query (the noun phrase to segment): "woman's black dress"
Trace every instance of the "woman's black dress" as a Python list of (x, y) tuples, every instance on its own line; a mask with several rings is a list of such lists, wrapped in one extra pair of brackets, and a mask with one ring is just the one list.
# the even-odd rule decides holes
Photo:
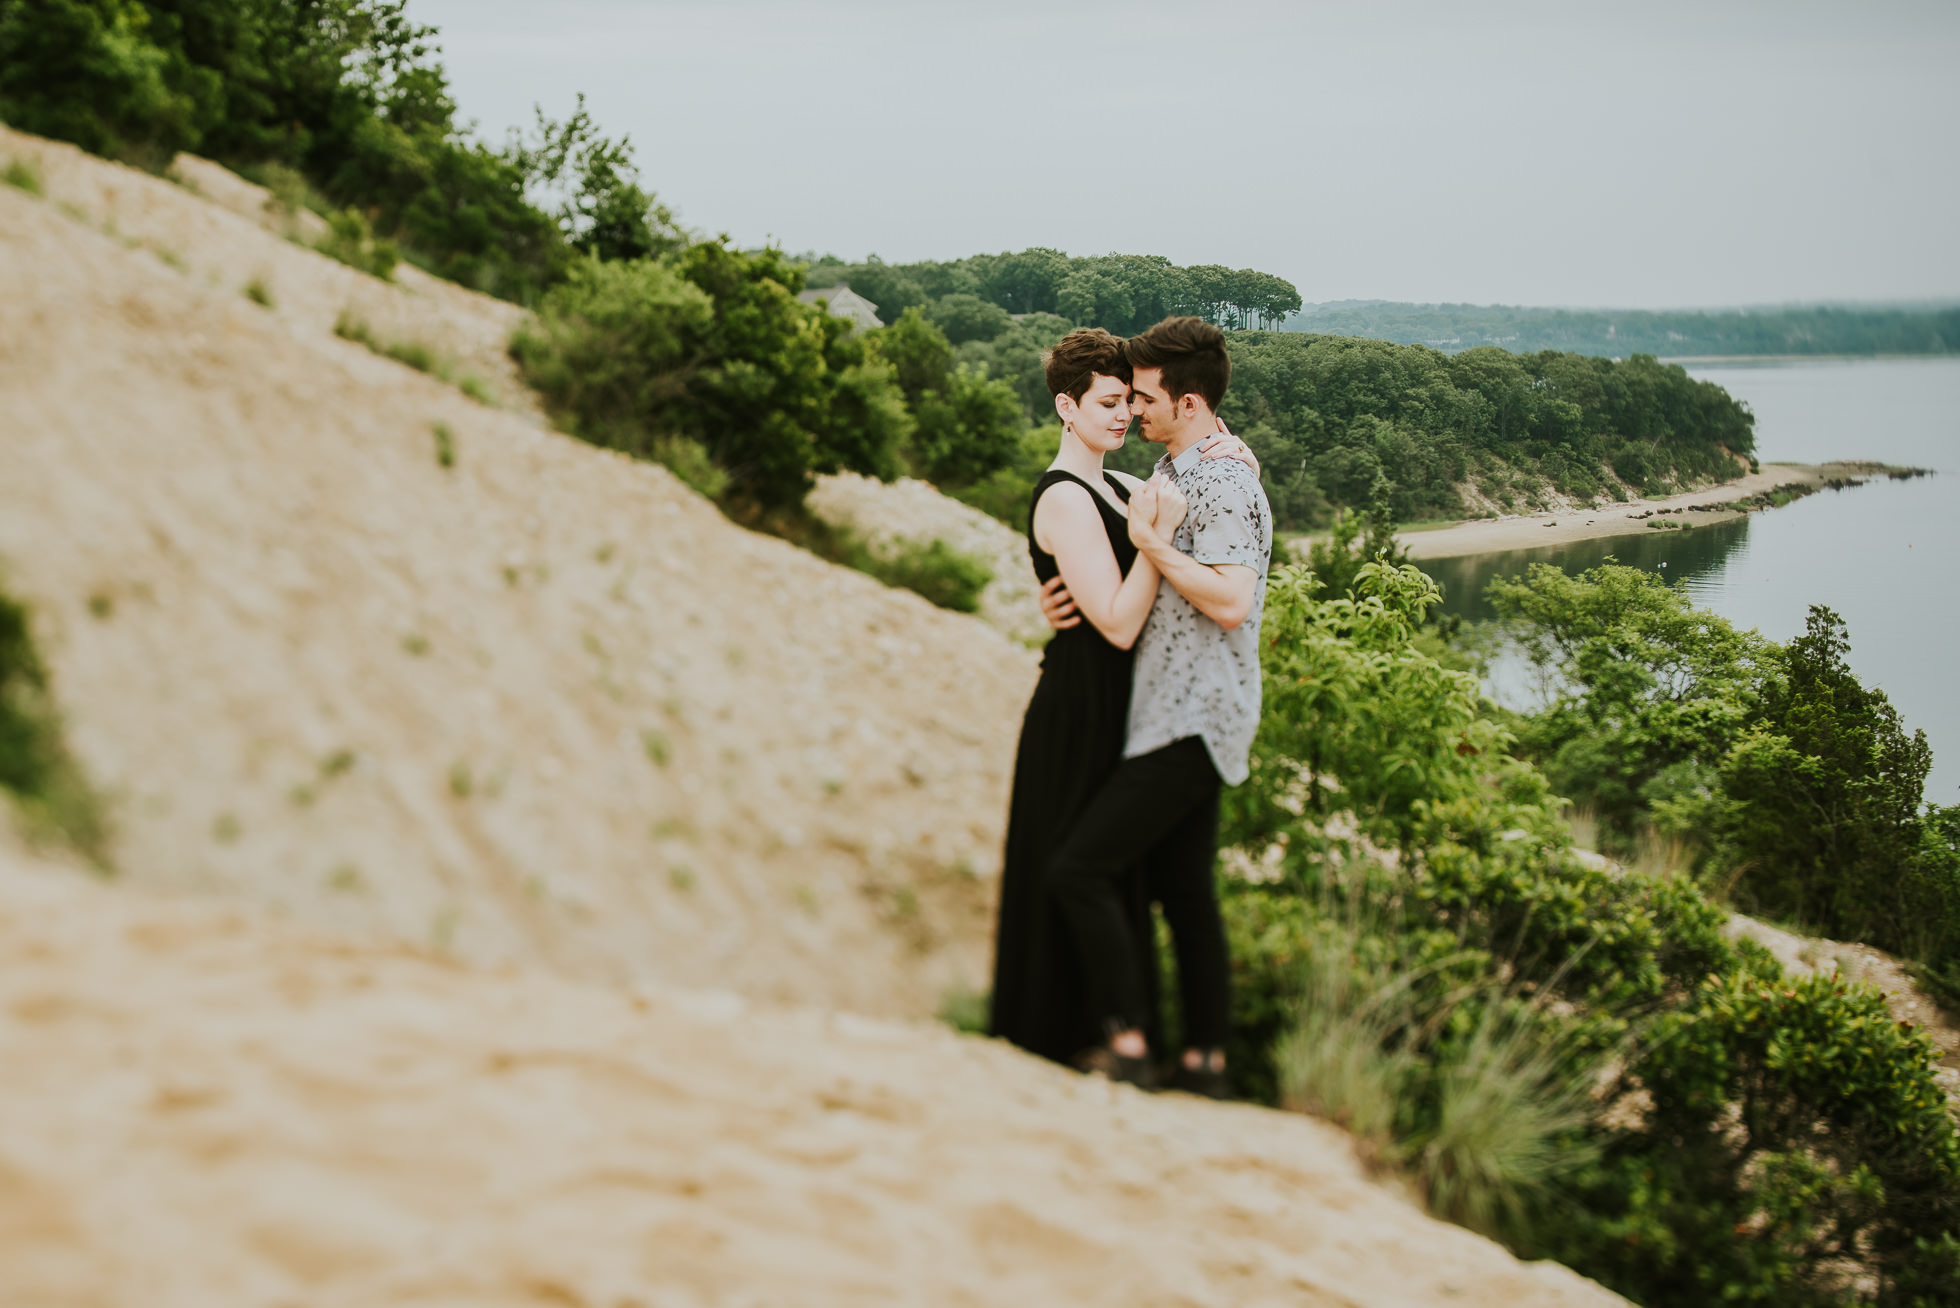
[[(1045, 648), (1040, 677), (1027, 710), (1017, 754), (1003, 863), (990, 1032), (1037, 1054), (1062, 1062), (1105, 1038), (1099, 1014), (1092, 1012), (1085, 977), (1065, 924), (1047, 889), (1047, 863), (1078, 815), (1120, 763), (1126, 732), (1132, 681), (1132, 652), (1111, 645), (1087, 620), (1055, 634)], [(1038, 580), (1045, 583), (1059, 573), (1058, 562), (1035, 543), (1032, 524), (1034, 503), (1054, 484), (1069, 480), (1088, 489), (1100, 512), (1120, 570), (1126, 574), (1137, 556), (1124, 519), (1103, 496), (1074, 475), (1050, 469), (1037, 484), (1030, 505), (1029, 548)], [(1150, 907), (1140, 881), (1126, 892), (1138, 940), (1152, 941)], [(1155, 968), (1147, 962), (1147, 992), (1155, 1011)], [(1103, 476), (1125, 504), (1129, 493), (1108, 473)]]

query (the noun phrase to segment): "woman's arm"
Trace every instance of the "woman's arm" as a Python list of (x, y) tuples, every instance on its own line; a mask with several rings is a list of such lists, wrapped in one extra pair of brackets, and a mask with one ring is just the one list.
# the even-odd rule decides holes
[(1099, 511), (1088, 489), (1070, 482), (1059, 482), (1044, 493), (1036, 506), (1033, 525), (1037, 544), (1057, 559), (1063, 581), (1077, 608), (1110, 643), (1126, 650), (1133, 645), (1147, 618), (1157, 592), (1159, 577), (1156, 567), (1140, 555), (1127, 576), (1120, 572)]

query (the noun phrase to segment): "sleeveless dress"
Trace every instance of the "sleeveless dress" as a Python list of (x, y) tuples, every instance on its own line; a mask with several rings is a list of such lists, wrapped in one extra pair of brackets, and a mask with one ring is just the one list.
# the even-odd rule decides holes
[[(1047, 890), (1047, 863), (1081, 811), (1120, 763), (1125, 739), (1132, 681), (1132, 653), (1112, 645), (1086, 620), (1053, 636), (1044, 649), (1040, 676), (1027, 710), (1017, 752), (1001, 882), (990, 1032), (1041, 1056), (1062, 1062), (1105, 1038), (1068, 930)], [(1100, 513), (1120, 571), (1126, 574), (1137, 556), (1124, 519), (1092, 486), (1072, 474), (1050, 469), (1036, 485), (1030, 505), (1028, 546), (1037, 577), (1043, 584), (1060, 573), (1058, 562), (1034, 541), (1033, 507), (1050, 487), (1067, 480), (1087, 488)], [(1138, 940), (1154, 940), (1149, 901), (1139, 878), (1124, 892)], [(1146, 988), (1151, 1013), (1157, 1011), (1154, 951), (1146, 951)], [(1107, 473), (1103, 474), (1118, 498), (1127, 504), (1129, 492)]]

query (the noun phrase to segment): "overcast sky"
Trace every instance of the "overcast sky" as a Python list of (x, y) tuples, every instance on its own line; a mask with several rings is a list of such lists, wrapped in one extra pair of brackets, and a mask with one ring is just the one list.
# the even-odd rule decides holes
[(630, 134), (646, 180), (690, 227), (787, 248), (902, 261), (1047, 245), (1080, 255), (1118, 251), (1262, 269), (1289, 278), (1309, 302), (1347, 298), (1629, 307), (1713, 306), (1815, 300), (1960, 299), (1960, 3), (1650, 0), (1646, 3), (1076, 3), (1064, 0), (774, 2), (770, 0), (410, 0), (411, 15), (436, 26), (462, 113), (494, 140), (543, 109), (565, 117), (579, 92), (609, 132)]

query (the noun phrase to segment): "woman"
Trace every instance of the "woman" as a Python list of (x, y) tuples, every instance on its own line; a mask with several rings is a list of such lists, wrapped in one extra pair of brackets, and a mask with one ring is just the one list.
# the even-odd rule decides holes
[[(1074, 331), (1056, 346), (1046, 362), (1046, 379), (1064, 429), (1056, 458), (1033, 490), (1028, 545), (1038, 579), (1045, 585), (1060, 576), (1083, 620), (1058, 630), (1044, 651), (1041, 676), (1027, 710), (1017, 754), (1002, 878), (990, 1031), (1032, 1052), (1060, 1062), (1101, 1047), (1104, 1039), (1066, 929), (1043, 885), (1045, 864), (1082, 808), (1114, 770), (1122, 756), (1131, 689), (1131, 651), (1155, 600), (1160, 576), (1128, 540), (1127, 506), (1138, 479), (1102, 468), (1104, 456), (1122, 447), (1130, 420), (1130, 372), (1119, 338), (1094, 328)], [(1150, 906), (1140, 881), (1131, 887), (1127, 906), (1139, 939), (1154, 939)], [(1228, 433), (1205, 448), (1205, 457), (1237, 457), (1258, 468), (1248, 450)], [(1173, 490), (1159, 515), (1159, 531), (1171, 535), (1184, 511)], [(1154, 963), (1145, 979), (1151, 1012), (1156, 1010)], [(1162, 1047), (1156, 1030), (1148, 1030), (1151, 1048)]]

